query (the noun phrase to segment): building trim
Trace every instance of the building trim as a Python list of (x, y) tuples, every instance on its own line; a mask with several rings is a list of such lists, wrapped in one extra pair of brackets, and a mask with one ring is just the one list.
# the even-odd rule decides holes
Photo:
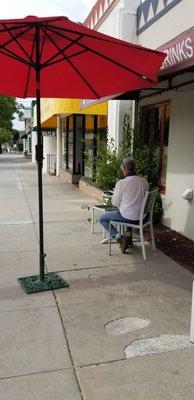
[[(171, 9), (183, 0), (171, 0), (169, 4), (167, 4), (167, 0), (145, 0), (138, 8), (137, 13), (137, 35), (139, 35), (148, 28), (154, 23)], [(164, 5), (163, 9), (158, 12), (157, 13), (159, 3), (160, 1), (162, 2), (163, 1), (163, 5)], [(152, 18), (148, 20), (150, 8), (152, 7), (153, 13), (154, 14)], [(145, 22), (141, 27), (140, 25), (142, 17), (143, 18)]]
[(100, 25), (102, 21), (105, 17), (110, 11), (114, 5), (119, 1), (117, 0), (98, 0), (91, 10), (89, 14), (85, 20), (83, 24), (84, 25), (89, 28), (92, 29), (96, 29), (97, 25)]

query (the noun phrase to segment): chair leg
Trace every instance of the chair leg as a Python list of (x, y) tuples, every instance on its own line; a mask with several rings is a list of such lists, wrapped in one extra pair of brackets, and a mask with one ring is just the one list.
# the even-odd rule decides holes
[(145, 261), (147, 260), (145, 246), (144, 238), (143, 229), (144, 228), (140, 227), (140, 237), (141, 241), (142, 253), (144, 261)]
[(108, 251), (108, 255), (111, 256), (111, 221), (109, 224), (109, 236)]
[[(106, 238), (106, 231), (103, 227), (102, 234), (103, 239)], [(106, 212), (106, 210), (104, 210), (104, 215)]]
[(93, 235), (94, 231), (94, 209), (92, 205), (91, 219), (91, 232)]
[(151, 242), (153, 251), (156, 251), (155, 241), (154, 234), (153, 225), (151, 222), (150, 224), (149, 228), (150, 226), (150, 230)]

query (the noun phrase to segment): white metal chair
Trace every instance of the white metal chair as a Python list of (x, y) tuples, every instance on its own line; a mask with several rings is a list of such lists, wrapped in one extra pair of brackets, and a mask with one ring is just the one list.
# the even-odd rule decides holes
[(146, 191), (144, 199), (142, 204), (139, 222), (139, 224), (133, 224), (122, 222), (114, 221), (110, 221), (109, 230), (109, 244), (108, 255), (111, 255), (111, 234), (110, 236), (111, 229), (111, 225), (116, 225), (122, 227), (128, 227), (132, 228), (139, 229), (140, 233), (140, 238), (142, 251), (142, 255), (145, 262), (147, 260), (145, 246), (143, 230), (145, 227), (149, 226), (151, 239), (151, 243), (153, 251), (157, 250), (156, 249), (154, 237), (153, 222), (153, 211), (154, 205), (158, 191), (158, 189), (157, 189), (150, 192)]

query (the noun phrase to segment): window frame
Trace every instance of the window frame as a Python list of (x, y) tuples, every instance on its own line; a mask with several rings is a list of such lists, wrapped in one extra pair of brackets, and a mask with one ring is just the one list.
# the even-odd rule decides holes
[(157, 108), (161, 108), (162, 112), (161, 118), (160, 135), (159, 141), (160, 143), (160, 150), (158, 166), (158, 172), (157, 183), (161, 194), (165, 194), (166, 192), (166, 185), (162, 185), (161, 183), (162, 171), (163, 158), (164, 150), (164, 134), (166, 110), (167, 106), (171, 106), (171, 102), (170, 100), (166, 100), (164, 101), (163, 101), (147, 105), (142, 105), (141, 108), (141, 113), (143, 116), (143, 112), (147, 110)]

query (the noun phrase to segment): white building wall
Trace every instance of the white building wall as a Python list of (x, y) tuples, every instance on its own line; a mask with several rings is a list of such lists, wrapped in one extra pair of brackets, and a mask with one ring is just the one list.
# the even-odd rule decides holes
[(56, 139), (56, 172), (56, 176), (59, 176), (59, 172), (62, 165), (62, 121), (61, 121), (59, 116), (57, 116), (57, 122)]
[(47, 171), (47, 155), (50, 154), (55, 154), (56, 156), (56, 137), (52, 136), (43, 136), (43, 158), (44, 156), (43, 165), (43, 173), (46, 173)]
[(164, 223), (175, 230), (194, 240), (194, 201), (191, 202), (182, 198), (182, 193), (188, 188), (194, 189), (194, 106), (194, 89), (191, 91), (173, 94), (172, 103), (172, 107), (169, 142), (168, 164), (167, 175), (167, 190), (164, 203), (165, 209)]
[[(105, 16), (100, 25), (96, 27), (98, 31), (130, 42), (137, 42), (136, 27), (136, 16), (137, 8), (141, 0), (119, 0), (114, 7), (110, 10), (109, 14)], [(116, 148), (119, 148), (119, 143), (122, 139), (122, 130), (124, 115), (125, 113), (129, 113), (132, 107), (132, 101), (118, 101), (114, 100), (108, 102), (108, 135), (114, 139)]]
[[(145, 105), (155, 103), (167, 100), (171, 100), (171, 112), (169, 132), (168, 160), (167, 169), (166, 194), (163, 196), (164, 206), (164, 224), (194, 240), (194, 201), (190, 202), (186, 200), (182, 199), (182, 193), (188, 188), (194, 189), (194, 95), (194, 85), (183, 87), (177, 91), (167, 92), (161, 95), (145, 99), (140, 104)], [(194, 26), (194, 1), (188, 0), (183, 0), (139, 35), (139, 44), (155, 49), (191, 27)]]
[(194, 201), (190, 202), (181, 198), (183, 193), (188, 187), (194, 191), (194, 106), (194, 87), (193, 90), (183, 91), (178, 92), (174, 91), (168, 92), (158, 96), (155, 96), (150, 99), (145, 99), (140, 103), (144, 106), (168, 100), (171, 102), (171, 114), (169, 132), (168, 158), (167, 169), (166, 194), (162, 196), (164, 208), (164, 216), (163, 220), (164, 224), (194, 240)]
[(32, 131), (32, 142), (31, 144), (32, 148), (31, 146), (32, 156), (32, 162), (35, 163), (36, 161), (36, 154), (35, 147), (37, 144), (37, 133), (36, 131)]
[(27, 148), (28, 154), (31, 154), (32, 150), (32, 136), (33, 135), (29, 134), (27, 136)]

